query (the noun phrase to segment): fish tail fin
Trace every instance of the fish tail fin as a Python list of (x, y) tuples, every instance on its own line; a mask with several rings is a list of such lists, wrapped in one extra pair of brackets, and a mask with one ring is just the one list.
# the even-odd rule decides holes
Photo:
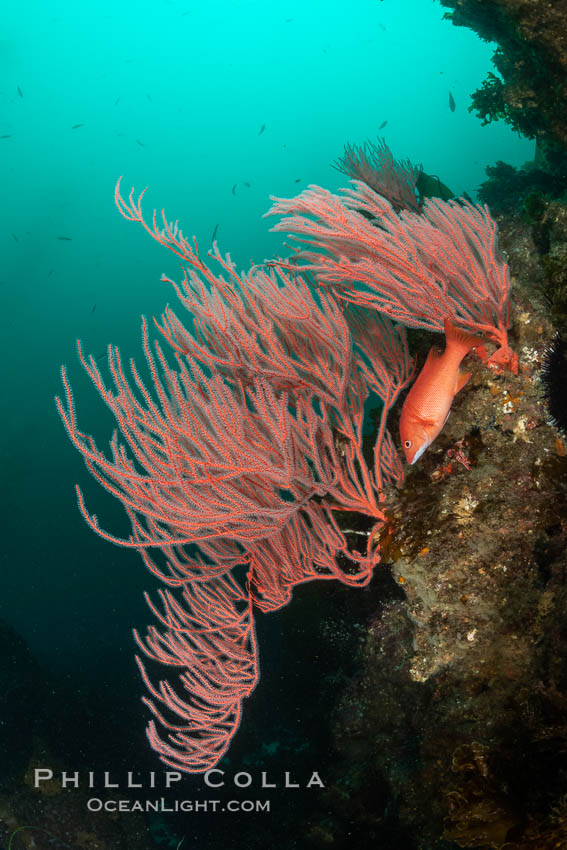
[(459, 354), (462, 359), (472, 348), (483, 346), (483, 340), (466, 331), (456, 328), (447, 317), (444, 321), (444, 327), (446, 338), (446, 346)]

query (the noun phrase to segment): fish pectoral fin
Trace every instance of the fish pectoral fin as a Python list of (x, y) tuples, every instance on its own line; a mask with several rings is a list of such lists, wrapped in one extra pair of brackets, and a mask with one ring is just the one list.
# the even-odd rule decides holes
[(455, 395), (466, 385), (470, 378), (472, 373), (469, 371), (459, 370), (456, 381), (455, 390)]
[(430, 349), (423, 367), (422, 372), (426, 370), (427, 367), (431, 367), (437, 361), (442, 357), (443, 352), (434, 346), (430, 348)]
[(439, 367), (438, 362), (444, 354), (434, 346), (429, 349), (429, 351), (425, 362), (416, 380), (420, 380), (422, 383), (428, 380), (427, 376), (435, 376)]

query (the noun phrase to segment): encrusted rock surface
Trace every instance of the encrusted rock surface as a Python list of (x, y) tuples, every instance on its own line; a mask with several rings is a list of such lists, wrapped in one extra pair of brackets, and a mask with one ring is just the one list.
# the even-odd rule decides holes
[[(368, 623), (359, 672), (336, 705), (335, 740), (341, 759), (334, 788), (327, 793), (339, 821), (359, 822), (355, 802), (368, 784), (388, 787), (398, 822), (408, 827), (408, 848), (486, 847), (525, 850), (565, 846), (567, 753), (567, 683), (565, 610), (567, 606), (567, 458), (564, 438), (547, 420), (539, 374), (546, 346), (554, 331), (543, 289), (545, 274), (529, 228), (520, 220), (501, 221), (502, 241), (511, 263), (515, 307), (511, 343), (520, 356), (520, 374), (493, 375), (481, 361), (470, 358), (471, 380), (456, 399), (444, 431), (416, 466), (412, 467), (392, 509), (393, 533), (384, 540), (384, 558), (406, 600), (389, 604)], [(343, 846), (344, 834), (338, 826), (329, 846)], [(378, 836), (392, 812), (374, 819)]]

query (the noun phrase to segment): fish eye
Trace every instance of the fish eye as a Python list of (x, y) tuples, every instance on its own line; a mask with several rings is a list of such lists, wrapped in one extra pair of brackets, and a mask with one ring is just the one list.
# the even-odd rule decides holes
[(404, 446), (407, 450), (408, 449), (410, 448), (412, 444), (410, 440), (406, 440), (405, 442), (404, 440)]

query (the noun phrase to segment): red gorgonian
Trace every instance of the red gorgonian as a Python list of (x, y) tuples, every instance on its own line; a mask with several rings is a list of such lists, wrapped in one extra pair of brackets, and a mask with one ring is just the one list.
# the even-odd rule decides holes
[[(92, 530), (111, 542), (138, 550), (149, 570), (163, 583), (158, 603), (146, 599), (159, 624), (134, 637), (144, 657), (164, 666), (170, 676), (156, 683), (144, 660), (136, 659), (149, 694), (144, 699), (152, 714), (148, 727), (149, 742), (166, 765), (187, 772), (206, 772), (225, 754), (240, 722), (243, 701), (257, 685), (259, 669), (253, 610), (274, 611), (288, 602), (296, 585), (317, 579), (335, 579), (352, 586), (366, 586), (380, 557), (380, 533), (386, 524), (386, 490), (403, 482), (403, 469), (387, 425), (388, 414), (413, 375), (404, 326), (442, 332), (445, 318), (499, 346), (488, 364), (517, 371), (517, 357), (508, 345), (510, 280), (507, 266), (498, 252), (496, 225), (486, 209), (463, 201), (426, 200), (417, 212), (414, 172), (409, 163), (397, 163), (382, 150), (346, 149), (344, 168), (363, 167), (363, 179), (338, 196), (313, 185), (294, 199), (276, 199), (270, 213), (284, 215), (274, 229), (289, 232), (303, 246), (291, 260), (277, 260), (239, 274), (229, 256), (220, 254), (216, 241), (206, 260), (176, 224), (154, 214), (150, 225), (142, 218), (142, 197), (123, 199), (117, 184), (115, 201), (124, 218), (141, 224), (151, 237), (180, 257), (184, 278), (173, 284), (186, 320), (168, 306), (155, 324), (159, 337), (152, 343), (145, 318), (142, 327), (147, 376), (145, 380), (132, 359), (126, 369), (117, 347), (108, 346), (108, 384), (95, 360), (79, 347), (80, 361), (117, 422), (108, 457), (79, 427), (66, 368), (62, 369), (65, 398), (56, 402), (68, 433), (94, 478), (124, 505), (133, 531), (125, 540), (103, 530), (77, 487), (78, 507)], [(372, 394), (381, 405), (372, 453), (363, 450), (364, 405)], [(391, 194), (401, 181), (416, 202), (393, 205), (376, 191), (382, 185)], [(355, 515), (368, 518), (368, 531), (353, 536), (344, 518)]]
[(413, 164), (408, 160), (396, 160), (384, 139), (378, 138), (377, 142), (367, 141), (362, 145), (345, 144), (344, 155), (334, 163), (333, 167), (353, 179), (362, 181), (378, 194), (386, 198), (392, 205), (395, 210), (408, 209), (419, 211), (420, 205), (418, 194), (418, 184), (423, 171), (422, 166)]
[(365, 182), (353, 180), (350, 187), (337, 195), (314, 185), (292, 199), (273, 198), (275, 203), (267, 214), (284, 216), (272, 229), (289, 234), (305, 247), (296, 249), (295, 266), (311, 272), (341, 300), (380, 312), (405, 326), (443, 332), (445, 319), (472, 333), (483, 335), (499, 347), (488, 359), (488, 365), (498, 370), (507, 368), (517, 373), (518, 359), (508, 344), (507, 331), (510, 325), (510, 285), (509, 270), (498, 249), (497, 226), (487, 208), (472, 204), (464, 199), (446, 202), (437, 198), (425, 200), (420, 212), (404, 209), (397, 213), (391, 203)]
[[(185, 238), (176, 223), (144, 222), (140, 198), (122, 199), (117, 185), (116, 200), (123, 217), (141, 223), (154, 239), (175, 253), (185, 264), (183, 280), (173, 284), (182, 307), (189, 312), (185, 324), (169, 306), (155, 325), (162, 339), (151, 343), (147, 322), (143, 320), (143, 343), (150, 385), (131, 360), (127, 369), (117, 348), (108, 346), (110, 381), (107, 385), (96, 360), (79, 349), (80, 361), (117, 422), (108, 458), (79, 427), (67, 372), (61, 369), (66, 398), (56, 403), (68, 433), (94, 478), (123, 504), (132, 525), (132, 535), (122, 540), (103, 530), (76, 488), (80, 511), (93, 530), (105, 539), (138, 550), (148, 568), (163, 584), (158, 603), (147, 600), (160, 625), (134, 637), (144, 656), (167, 667), (170, 677), (155, 684), (142, 658), (137, 661), (149, 693), (145, 700), (153, 716), (148, 727), (149, 741), (165, 764), (186, 772), (201, 772), (213, 767), (225, 753), (241, 719), (242, 703), (258, 682), (258, 652), (254, 628), (254, 607), (270, 612), (288, 603), (295, 585), (316, 579), (337, 579), (353, 587), (367, 584), (379, 559), (379, 533), (385, 523), (385, 487), (402, 481), (402, 466), (386, 425), (388, 413), (413, 372), (403, 328), (377, 312), (344, 307), (331, 291), (316, 290), (298, 270), (256, 266), (248, 274), (238, 274), (229, 256), (221, 255), (215, 242), (208, 262), (200, 256), (196, 243)], [(365, 401), (372, 392), (381, 400), (381, 413), (371, 460), (364, 456), (362, 434)], [(350, 513), (367, 515), (372, 525), (361, 546), (351, 546), (336, 517)]]

